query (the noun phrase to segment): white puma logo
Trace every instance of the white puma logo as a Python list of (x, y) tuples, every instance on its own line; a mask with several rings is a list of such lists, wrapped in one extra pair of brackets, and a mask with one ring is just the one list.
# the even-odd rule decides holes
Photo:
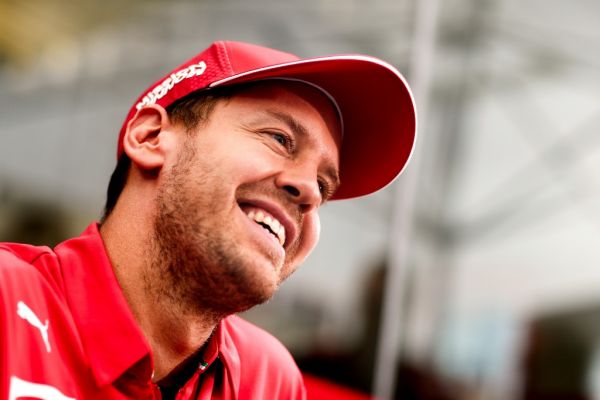
[(17, 305), (17, 313), (20, 317), (39, 330), (46, 347), (47, 353), (51, 352), (51, 349), (48, 336), (49, 321), (47, 319), (44, 325), (37, 316), (23, 301), (19, 301)]
[(46, 400), (74, 400), (76, 399), (66, 396), (55, 387), (48, 385), (35, 383), (23, 380), (13, 375), (10, 380), (10, 387), (8, 400), (15, 400), (21, 398), (32, 398)]

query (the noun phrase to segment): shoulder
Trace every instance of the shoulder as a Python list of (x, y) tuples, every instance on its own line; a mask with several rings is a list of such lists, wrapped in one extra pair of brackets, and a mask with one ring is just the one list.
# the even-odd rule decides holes
[(41, 247), (12, 243), (0, 243), (0, 274), (7, 279), (10, 276), (21, 276), (36, 275), (36, 269), (34, 265), (42, 256), (52, 254), (51, 250), (46, 247)]
[(24, 244), (12, 243), (0, 243), (0, 276), (2, 276), (0, 282), (13, 287), (27, 286), (37, 281), (44, 281), (53, 280), (56, 274), (55, 270), (58, 265), (56, 256), (51, 249), (45, 246), (36, 246)]
[(40, 382), (38, 394), (43, 392), (42, 388), (61, 398), (60, 391), (74, 392), (74, 375), (70, 369), (73, 362), (79, 359), (81, 344), (78, 339), (61, 287), (59, 266), (56, 255), (49, 248), (9, 243), (0, 243), (0, 354), (2, 355), (0, 373), (0, 398), (4, 399), (9, 390), (32, 390), (31, 382)]
[(0, 301), (8, 302), (17, 299), (21, 300), (32, 299), (40, 300), (47, 293), (60, 293), (60, 273), (58, 269), (58, 263), (52, 250), (47, 247), (41, 247), (22, 244), (8, 243), (0, 243)]
[(240, 377), (240, 395), (245, 394), (249, 395), (253, 398), (303, 399), (305, 395), (302, 376), (292, 356), (282, 343), (269, 333), (253, 324), (237, 316), (230, 316), (223, 320), (223, 328), (232, 342), (239, 357)]
[(31, 265), (37, 262), (41, 258), (45, 256), (53, 256), (53, 253), (51, 249), (45, 246), (36, 246), (25, 244), (0, 242), (0, 268), (8, 269), (13, 268), (18, 266)]
[(51, 250), (47, 248), (9, 243), (0, 243), (0, 320), (11, 329), (20, 321), (21, 310), (25, 309), (24, 303), (28, 308), (32, 307), (44, 313), (47, 308), (47, 296), (56, 293), (55, 284), (39, 269), (44, 269), (44, 261), (40, 262), (40, 258), (47, 254), (51, 254)]

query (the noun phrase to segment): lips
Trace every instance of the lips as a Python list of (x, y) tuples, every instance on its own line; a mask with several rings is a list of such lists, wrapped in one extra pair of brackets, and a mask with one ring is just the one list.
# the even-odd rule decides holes
[(239, 206), (249, 219), (258, 224), (270, 234), (276, 242), (284, 248), (288, 247), (295, 237), (296, 229), (294, 224), (288, 214), (277, 205), (266, 201), (252, 200), (250, 201), (240, 201)]

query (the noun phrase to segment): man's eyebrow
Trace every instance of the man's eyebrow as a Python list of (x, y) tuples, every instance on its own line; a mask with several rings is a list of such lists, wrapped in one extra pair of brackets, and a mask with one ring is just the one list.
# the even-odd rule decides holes
[(291, 115), (287, 113), (276, 110), (266, 109), (265, 112), (269, 115), (285, 123), (296, 135), (300, 135), (305, 136), (307, 135), (307, 130), (305, 126), (299, 121)]

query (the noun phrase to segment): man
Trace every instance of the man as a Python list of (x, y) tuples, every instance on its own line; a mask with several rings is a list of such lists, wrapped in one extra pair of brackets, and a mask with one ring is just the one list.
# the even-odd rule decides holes
[(301, 60), (294, 55), (239, 42), (217, 42), (151, 86), (133, 105), (121, 130), (118, 143), (118, 163), (110, 182), (105, 213), (100, 224), (93, 224), (79, 237), (64, 242), (54, 249), (18, 244), (0, 244), (0, 396), (4, 399), (299, 399), (305, 396), (301, 375), (288, 352), (271, 336), (234, 315), (270, 298), (281, 282), (299, 266), (317, 243), (320, 229), (317, 209), (326, 201), (366, 195), (383, 187), (398, 175), (410, 158), (415, 134), (415, 115), (411, 95), (402, 77), (392, 66), (371, 57), (352, 55)]

